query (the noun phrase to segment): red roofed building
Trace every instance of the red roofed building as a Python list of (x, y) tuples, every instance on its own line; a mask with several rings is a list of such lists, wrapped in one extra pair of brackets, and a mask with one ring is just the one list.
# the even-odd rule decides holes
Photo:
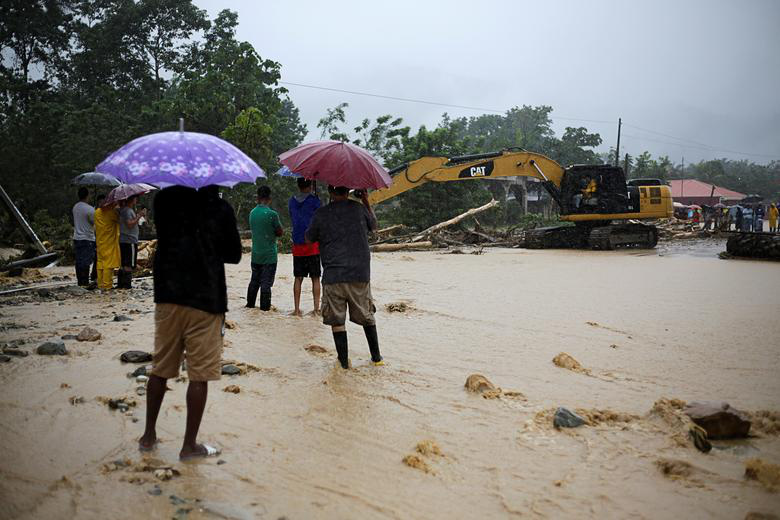
[(678, 179), (669, 181), (671, 187), (672, 197), (674, 201), (687, 205), (707, 205), (711, 206), (721, 202), (727, 205), (732, 205), (746, 197), (746, 195), (735, 191), (694, 179)]

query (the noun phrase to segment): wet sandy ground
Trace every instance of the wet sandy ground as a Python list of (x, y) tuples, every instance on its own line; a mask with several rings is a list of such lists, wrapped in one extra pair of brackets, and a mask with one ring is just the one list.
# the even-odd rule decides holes
[[(734, 443), (719, 443), (709, 455), (675, 443), (666, 424), (644, 418), (657, 399), (724, 400), (743, 410), (780, 410), (780, 264), (755, 261), (726, 261), (673, 247), (653, 252), (485, 250), (484, 254), (400, 253), (374, 255), (372, 264), (380, 341), (388, 366), (372, 368), (360, 327), (348, 326), (354, 370), (337, 370), (330, 331), (312, 317), (292, 318), (291, 257), (281, 255), (274, 297), (275, 313), (242, 309), (249, 259), (228, 268), (232, 328), (223, 357), (257, 365), (258, 371), (212, 383), (200, 439), (225, 448), (220, 458), (184, 463), (177, 460), (184, 423), (186, 382), (170, 381), (158, 431), (162, 441), (150, 466), (173, 466), (182, 475), (159, 482), (152, 473), (105, 465), (117, 460), (141, 461), (135, 443), (143, 428), (144, 397), (134, 396), (137, 383), (124, 375), (135, 367), (119, 363), (121, 351), (152, 349), (153, 310), (150, 291), (85, 296), (12, 305), (0, 303), (1, 340), (28, 339), (23, 348), (31, 351), (43, 340), (93, 326), (104, 335), (98, 343), (67, 341), (68, 357), (29, 356), (0, 366), (0, 518), (282, 518), (505, 518), (515, 516), (547, 518), (743, 518), (748, 511), (780, 512), (780, 495), (743, 478), (745, 460), (754, 457), (780, 464), (780, 437), (769, 434)], [(641, 418), (562, 431), (552, 429), (545, 411), (558, 406), (626, 412)], [(499, 387), (523, 394), (486, 400), (462, 388), (468, 375), (480, 372)], [(424, 439), (436, 442), (442, 454), (418, 455), (430, 473), (401, 463)], [(136, 421), (96, 400), (100, 396), (137, 398)], [(550, 362), (558, 352), (568, 352), (590, 370), (590, 375), (564, 370)], [(669, 479), (655, 465), (661, 458), (690, 463), (688, 475)], [(405, 313), (389, 313), (383, 306), (400, 301), (411, 306)], [(134, 322), (113, 323), (113, 313), (128, 314)], [(312, 343), (326, 348), (325, 354), (304, 350)], [(304, 310), (311, 310), (308, 282), (304, 294)], [(238, 395), (221, 391), (230, 384), (241, 387)], [(79, 395), (85, 402), (73, 406), (68, 400)]]

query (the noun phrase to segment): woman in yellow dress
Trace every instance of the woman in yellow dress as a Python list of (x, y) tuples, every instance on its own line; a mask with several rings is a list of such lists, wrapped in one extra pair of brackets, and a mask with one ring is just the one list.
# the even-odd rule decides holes
[(99, 207), (95, 212), (94, 220), (97, 252), (97, 262), (98, 288), (102, 290), (109, 290), (113, 288), (113, 271), (121, 266), (119, 243), (119, 217), (115, 202), (108, 205)]

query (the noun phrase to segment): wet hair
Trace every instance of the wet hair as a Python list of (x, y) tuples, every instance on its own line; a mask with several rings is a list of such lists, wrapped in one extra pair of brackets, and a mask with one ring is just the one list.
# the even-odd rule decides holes
[(297, 178), (297, 184), (299, 189), (302, 190), (309, 188), (312, 184), (312, 181), (308, 179), (302, 177), (298, 177), (300, 178)]
[(89, 193), (89, 190), (85, 187), (80, 187), (78, 190), (78, 196), (79, 200), (84, 200), (88, 197)]
[(258, 187), (257, 192), (257, 197), (259, 200), (263, 200), (270, 199), (271, 195), (271, 190), (269, 186), (262, 186)]

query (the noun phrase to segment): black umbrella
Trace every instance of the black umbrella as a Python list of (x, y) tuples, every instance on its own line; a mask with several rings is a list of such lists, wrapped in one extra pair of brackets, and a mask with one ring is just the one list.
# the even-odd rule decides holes
[(72, 185), (87, 186), (108, 186), (113, 187), (120, 186), (122, 183), (113, 176), (96, 172), (89, 172), (78, 175), (71, 182)]

